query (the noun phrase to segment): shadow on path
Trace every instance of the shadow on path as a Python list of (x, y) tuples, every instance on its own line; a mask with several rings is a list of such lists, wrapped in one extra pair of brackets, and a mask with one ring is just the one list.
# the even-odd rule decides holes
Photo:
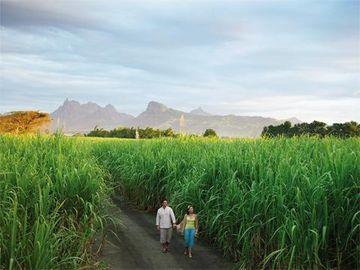
[(203, 243), (196, 242), (193, 254), (193, 258), (189, 258), (183, 254), (184, 249), (183, 238), (174, 231), (169, 253), (162, 253), (160, 249), (159, 234), (155, 226), (155, 216), (153, 215), (136, 210), (128, 206), (119, 199), (113, 199), (117, 207), (113, 211), (115, 215), (120, 215), (122, 226), (116, 229), (115, 234), (109, 233), (100, 260), (104, 261), (109, 265), (110, 269), (202, 269), (231, 269), (234, 265), (225, 259), (220, 254), (210, 247)]

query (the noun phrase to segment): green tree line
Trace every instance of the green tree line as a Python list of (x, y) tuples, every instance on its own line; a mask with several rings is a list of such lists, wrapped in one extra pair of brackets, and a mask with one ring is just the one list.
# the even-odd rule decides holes
[[(165, 130), (156, 129), (149, 127), (143, 128), (145, 129), (130, 127), (132, 128), (124, 127), (119, 127), (112, 130), (106, 130), (102, 128), (95, 127), (95, 129), (84, 135), (90, 137), (98, 137), (121, 138), (138, 138), (150, 138), (173, 137), (185, 136), (190, 137), (199, 137), (199, 135), (193, 134), (188, 134), (184, 135), (184, 134), (175, 133), (173, 129), (169, 128)], [(214, 129), (206, 129), (203, 135), (205, 137), (218, 137)]]
[(138, 138), (150, 138), (171, 137), (175, 137), (178, 135), (170, 128), (169, 128), (165, 130), (156, 129), (148, 127), (143, 129), (142, 128), (138, 128), (130, 127), (132, 128), (122, 127), (116, 128), (112, 130), (106, 130), (101, 128), (95, 127), (94, 130), (90, 131), (89, 133), (85, 134), (85, 136), (90, 137), (104, 137), (127, 138), (136, 138), (138, 133)]
[(312, 136), (317, 136), (322, 137), (329, 136), (333, 136), (341, 138), (357, 137), (360, 136), (360, 126), (357, 122), (353, 121), (342, 123), (335, 123), (332, 125), (327, 125), (326, 123), (318, 121), (314, 121), (310, 123), (300, 123), (293, 126), (288, 120), (282, 124), (275, 126), (271, 125), (264, 128), (261, 135), (264, 137), (275, 137), (279, 136), (290, 137), (305, 135)]

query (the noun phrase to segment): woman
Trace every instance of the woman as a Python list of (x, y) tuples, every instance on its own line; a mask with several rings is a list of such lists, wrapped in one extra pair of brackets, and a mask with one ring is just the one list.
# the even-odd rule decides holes
[(182, 231), (183, 231), (185, 240), (185, 249), (184, 254), (189, 256), (189, 258), (192, 258), (192, 249), (194, 245), (194, 240), (195, 236), (198, 232), (198, 224), (199, 224), (197, 216), (194, 212), (194, 208), (193, 207), (189, 205), (187, 208), (187, 212), (179, 226)]

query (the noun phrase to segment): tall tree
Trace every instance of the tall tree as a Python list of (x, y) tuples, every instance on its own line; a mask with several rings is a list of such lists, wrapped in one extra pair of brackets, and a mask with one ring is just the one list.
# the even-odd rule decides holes
[(203, 135), (205, 137), (218, 137), (216, 131), (213, 129), (206, 129)]

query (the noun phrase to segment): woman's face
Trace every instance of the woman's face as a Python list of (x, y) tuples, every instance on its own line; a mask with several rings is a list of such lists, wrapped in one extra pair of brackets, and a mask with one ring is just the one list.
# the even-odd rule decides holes
[(189, 214), (193, 214), (194, 212), (194, 211), (193, 207), (190, 207), (189, 210)]

